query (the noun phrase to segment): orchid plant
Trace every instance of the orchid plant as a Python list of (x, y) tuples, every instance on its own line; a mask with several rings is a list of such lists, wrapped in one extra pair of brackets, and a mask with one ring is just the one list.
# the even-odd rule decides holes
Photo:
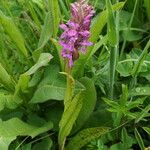
[[(88, 4), (87, 0), (79, 0), (76, 2), (71, 4), (71, 17), (69, 21), (65, 24), (64, 23), (60, 25), (60, 28), (64, 30), (64, 31), (60, 37), (60, 41), (59, 42), (62, 47), (62, 51), (61, 53), (62, 57), (66, 60), (67, 83), (66, 94), (65, 93), (64, 105), (65, 107), (63, 116), (65, 114), (68, 107), (70, 107), (70, 105), (72, 105), (73, 98), (77, 96), (72, 95), (74, 91), (73, 91), (75, 83), (74, 79), (71, 76), (71, 70), (74, 64), (74, 60), (78, 60), (80, 53), (79, 55), (80, 50), (84, 55), (86, 52), (87, 47), (92, 45), (92, 42), (88, 41), (88, 40), (90, 36), (90, 27), (92, 18), (95, 12), (92, 6)], [(69, 133), (71, 130), (73, 126), (73, 122), (71, 125), (70, 129), (68, 129), (69, 132), (65, 135), (62, 136), (62, 133), (64, 129), (64, 125), (62, 125), (62, 122), (64, 119), (62, 115), (62, 121), (61, 119), (60, 124), (59, 139), (60, 149), (63, 150), (64, 148), (66, 137)], [(78, 116), (79, 110), (74, 121), (75, 123), (75, 121)], [(78, 98), (79, 99), (80, 98), (81, 99), (80, 95)]]

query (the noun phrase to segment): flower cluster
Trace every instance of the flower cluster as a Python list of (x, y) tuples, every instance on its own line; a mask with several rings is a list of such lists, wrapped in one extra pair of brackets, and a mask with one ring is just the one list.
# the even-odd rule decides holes
[(88, 5), (87, 0), (78, 0), (80, 1), (71, 4), (71, 18), (66, 24), (62, 24), (61, 23), (60, 28), (64, 30), (60, 38), (60, 45), (63, 47), (62, 52), (62, 56), (63, 58), (67, 58), (69, 63), (68, 63), (70, 68), (71, 67), (73, 66), (73, 61), (75, 61), (79, 56), (79, 52), (77, 51), (81, 50), (82, 54), (86, 52), (87, 45), (88, 46), (92, 45), (92, 43), (88, 41), (89, 35), (90, 37), (90, 33), (89, 31), (92, 17), (94, 14), (95, 13), (92, 6)]

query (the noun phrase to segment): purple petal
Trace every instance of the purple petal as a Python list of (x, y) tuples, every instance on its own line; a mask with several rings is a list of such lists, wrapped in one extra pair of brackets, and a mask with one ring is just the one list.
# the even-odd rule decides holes
[(70, 30), (67, 32), (68, 36), (72, 37), (70, 36), (75, 36), (77, 33), (77, 31), (75, 30)]
[(81, 46), (89, 46), (93, 45), (93, 43), (88, 41), (82, 41), (84, 42), (80, 42)]
[(65, 41), (60, 41), (59, 44), (65, 49), (70, 49), (70, 45), (64, 42)]
[(79, 32), (82, 36), (89, 37), (90, 33), (89, 31), (85, 30), (86, 31)]
[(67, 33), (65, 32), (61, 34), (63, 35), (60, 36), (61, 39), (66, 38), (67, 38)]
[(68, 30), (68, 28), (65, 24), (61, 24), (60, 27), (60, 28), (64, 30)]
[(72, 28), (76, 30), (77, 29), (79, 28), (79, 24), (76, 23), (72, 21), (68, 21), (67, 25), (68, 25)]

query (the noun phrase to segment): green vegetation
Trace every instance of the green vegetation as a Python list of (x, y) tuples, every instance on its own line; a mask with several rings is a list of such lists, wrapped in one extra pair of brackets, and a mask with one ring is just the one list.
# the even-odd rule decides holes
[(66, 23), (70, 17), (70, 4), (76, 0), (1, 0), (0, 3), (0, 150), (81, 150), (144, 150), (150, 146), (150, 55), (149, 51), (150, 47), (150, 0), (89, 0), (89, 2), (94, 8), (96, 12), (91, 24), (89, 41), (94, 44), (88, 47), (86, 54), (79, 53), (80, 57), (76, 60), (72, 69), (72, 73), (66, 73), (65, 65), (66, 61), (61, 56), (61, 52), (62, 48), (59, 43), (59, 38), (62, 32), (59, 26), (62, 22)]

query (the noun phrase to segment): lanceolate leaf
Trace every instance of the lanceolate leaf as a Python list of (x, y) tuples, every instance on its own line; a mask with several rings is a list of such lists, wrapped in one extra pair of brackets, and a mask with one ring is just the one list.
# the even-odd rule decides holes
[(41, 33), (38, 45), (38, 48), (33, 52), (33, 56), (34, 60), (37, 60), (42, 52), (44, 50), (42, 49), (45, 45), (50, 39), (52, 36), (53, 32), (51, 27), (52, 27), (51, 13), (49, 12), (47, 12), (44, 22), (44, 23)]
[(142, 110), (140, 114), (139, 114), (135, 120), (135, 123), (137, 123), (141, 120), (146, 116), (150, 109), (150, 105), (148, 105), (145, 107), (146, 108)]
[(135, 127), (135, 131), (134, 131), (136, 139), (141, 149), (141, 150), (145, 150), (145, 148), (144, 143), (140, 134), (136, 128)]
[(146, 57), (146, 56), (148, 52), (148, 50), (150, 46), (150, 40), (149, 40), (146, 45), (142, 53), (138, 59), (138, 60), (134, 67), (133, 68), (132, 73), (133, 77), (136, 77), (141, 68), (143, 62), (145, 57)]
[(20, 52), (26, 57), (28, 56), (28, 52), (25, 46), (24, 38), (23, 37), (19, 30), (14, 23), (12, 19), (5, 16), (2, 12), (1, 10), (0, 13), (0, 25), (1, 23), (3, 27), (9, 35), (13, 41), (13, 43), (14, 41), (17, 47), (18, 47)]
[(49, 6), (49, 10), (51, 14), (51, 22), (53, 22), (52, 27), (51, 27), (53, 30), (53, 37), (56, 37), (58, 31), (60, 19), (60, 15), (59, 17), (60, 13), (59, 6), (58, 1), (58, 0), (48, 0)]
[(38, 48), (34, 51), (33, 56), (35, 60), (39, 57), (40, 54), (43, 50), (42, 49), (45, 45), (50, 39), (52, 37), (56, 37), (59, 27), (59, 23), (60, 19), (59, 15), (60, 13), (58, 2), (58, 0), (48, 0), (48, 11), (45, 18), (44, 22), (44, 26), (43, 26), (39, 41), (38, 46)]
[(146, 8), (147, 12), (147, 15), (150, 22), (150, 1), (148, 0), (144, 0), (144, 4)]
[(59, 142), (59, 144), (62, 148), (64, 145), (64, 143), (66, 138), (70, 133), (73, 126), (75, 122), (82, 107), (82, 100), (81, 93), (80, 93), (78, 94), (74, 97), (74, 98), (68, 105), (68, 106), (64, 112), (62, 116), (61, 120), (59, 124), (60, 127), (58, 140)]
[(48, 41), (52, 35), (51, 25), (52, 25), (51, 19), (51, 15), (49, 11), (46, 15), (44, 22), (44, 26), (43, 26), (39, 41), (38, 46), (38, 48), (42, 48)]
[(143, 128), (150, 136), (150, 128), (146, 127), (143, 127)]
[(94, 139), (99, 137), (104, 134), (106, 134), (109, 130), (109, 128), (105, 127), (97, 127), (95, 128), (91, 128), (85, 129), (81, 131), (74, 137), (73, 137), (67, 146), (65, 150), (80, 150), (80, 148), (81, 148), (89, 142)]
[(84, 86), (86, 89), (82, 92), (81, 96), (83, 100), (83, 104), (77, 120), (73, 130), (73, 132), (76, 131), (82, 127), (82, 126), (89, 117), (93, 111), (94, 110), (97, 98), (96, 95), (96, 91), (95, 87), (93, 83), (89, 78), (85, 77), (83, 78), (81, 78), (80, 81)]

